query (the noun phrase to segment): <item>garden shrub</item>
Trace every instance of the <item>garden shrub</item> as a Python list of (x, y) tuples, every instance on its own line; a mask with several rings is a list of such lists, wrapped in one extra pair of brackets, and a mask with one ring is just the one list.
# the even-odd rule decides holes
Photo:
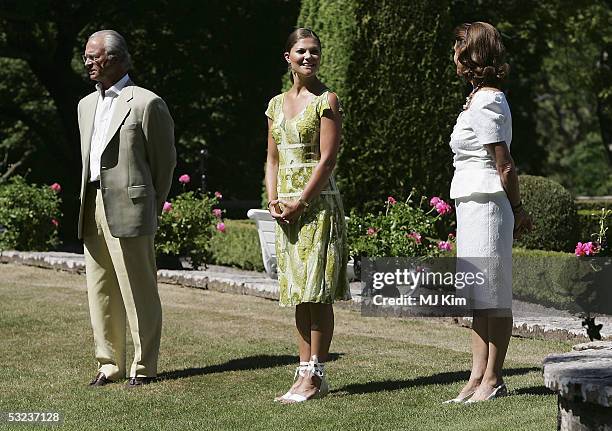
[(339, 182), (349, 207), (371, 208), (368, 202), (379, 201), (389, 195), (403, 195), (414, 187), (420, 192), (447, 196), (452, 175), (452, 155), (448, 143), (454, 122), (461, 109), (462, 88), (450, 56), (453, 40), (452, 31), (447, 2), (405, 1), (389, 2), (358, 1), (355, 11), (358, 27), (352, 39), (351, 61), (348, 67), (346, 109), (349, 114), (345, 128), (341, 154), (339, 158)]
[(179, 195), (164, 206), (155, 240), (155, 247), (158, 255), (188, 257), (193, 268), (197, 268), (210, 262), (211, 254), (210, 248), (212, 236), (215, 232), (218, 219), (213, 213), (213, 207), (218, 203), (216, 198), (190, 191)]
[(423, 209), (426, 198), (412, 200), (411, 194), (405, 201), (398, 202), (393, 197), (389, 197), (383, 209), (376, 212), (366, 212), (361, 215), (354, 210), (350, 213), (347, 231), (349, 254), (355, 257), (433, 257), (443, 255), (443, 251), (450, 251), (453, 247), (452, 241), (440, 241), (437, 235), (436, 224), (442, 215), (450, 213), (451, 207), (443, 202), (440, 215), (433, 204), (429, 209)]
[(321, 80), (331, 89), (337, 93), (343, 103), (348, 96), (346, 86), (347, 73), (350, 63), (353, 46), (352, 45), (357, 26), (355, 14), (355, 8), (358, 2), (354, 0), (303, 0), (301, 7), (300, 14), (298, 18), (298, 26), (313, 29), (321, 39), (323, 53), (321, 66), (318, 75)]
[(58, 232), (59, 221), (62, 216), (60, 209), (61, 200), (59, 196), (60, 187), (56, 184), (52, 185), (57, 189), (44, 185), (28, 184), (22, 176), (13, 176), (9, 182), (0, 186), (0, 250), (46, 251), (59, 245)]
[(525, 209), (531, 214), (534, 225), (533, 231), (523, 236), (521, 240), (517, 241), (517, 245), (530, 249), (537, 249), (553, 251), (573, 251), (578, 239), (578, 228), (576, 208), (572, 196), (565, 188), (555, 181), (542, 177), (526, 175), (519, 175), (521, 196)]
[[(594, 259), (580, 258), (571, 253), (556, 252), (515, 248), (513, 252), (513, 296), (518, 299), (576, 313), (601, 313), (612, 314), (612, 292), (607, 282), (600, 277), (610, 277), (611, 267), (609, 258), (600, 258)], [(608, 265), (602, 265), (604, 259), (608, 259)]]
[(461, 108), (462, 86), (456, 75), (451, 55), (453, 40), (448, 1), (432, 2), (423, 0), (413, 1), (373, 2), (362, 0), (346, 0), (331, 2), (320, 0), (304, 0), (298, 24), (311, 26), (323, 42), (323, 57), (320, 75), (323, 81), (338, 93), (345, 110), (343, 137), (338, 163), (338, 182), (347, 207), (370, 211), (389, 195), (404, 195), (415, 186), (421, 193), (429, 192), (447, 196), (452, 172), (452, 155), (448, 145), (452, 127)]
[(210, 247), (211, 255), (210, 263), (221, 265), (235, 267), (247, 270), (264, 271), (260, 245), (256, 224), (250, 220), (225, 220), (226, 229), (224, 233), (217, 233), (213, 236)]

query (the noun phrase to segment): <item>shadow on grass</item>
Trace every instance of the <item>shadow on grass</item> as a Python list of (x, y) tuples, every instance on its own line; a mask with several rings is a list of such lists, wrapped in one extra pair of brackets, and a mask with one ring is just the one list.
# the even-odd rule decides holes
[(556, 395), (556, 392), (553, 391), (544, 386), (530, 386), (532, 387), (521, 388), (511, 391), (509, 395), (535, 395), (539, 396), (544, 395)]
[[(404, 380), (394, 380), (376, 381), (358, 384), (352, 384), (330, 391), (336, 393), (363, 394), (377, 392), (401, 390), (407, 388), (440, 384), (450, 384), (462, 381), (467, 381), (469, 377), (469, 371), (457, 371), (455, 372), (447, 372)], [(521, 368), (510, 368), (504, 370), (504, 375), (509, 376), (526, 374), (530, 372), (541, 371), (540, 367), (523, 367)]]
[[(221, 364), (207, 366), (205, 367), (189, 368), (164, 372), (158, 374), (158, 380), (172, 380), (202, 375), (226, 372), (231, 371), (244, 371), (270, 368), (295, 364), (300, 360), (297, 356), (289, 355), (255, 355), (243, 358), (233, 359)], [(328, 361), (335, 361), (345, 354), (342, 353), (330, 353)]]

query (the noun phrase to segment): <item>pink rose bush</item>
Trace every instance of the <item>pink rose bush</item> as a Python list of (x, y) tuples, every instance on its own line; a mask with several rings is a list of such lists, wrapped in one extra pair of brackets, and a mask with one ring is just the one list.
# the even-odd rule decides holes
[(452, 212), (452, 207), (439, 197), (432, 198), (428, 207), (426, 198), (412, 200), (412, 193), (405, 201), (389, 195), (378, 213), (369, 210), (363, 214), (358, 214), (353, 210), (349, 216), (347, 234), (350, 255), (366, 257), (431, 257), (443, 255), (453, 250), (454, 235), (449, 235), (446, 240), (442, 240), (439, 235), (445, 226), (441, 218)]
[[(155, 242), (156, 254), (166, 256), (187, 257), (194, 269), (204, 265), (210, 261), (212, 254), (210, 245), (216, 235), (226, 233), (228, 228), (222, 219), (223, 211), (218, 208), (219, 198), (215, 196), (197, 191), (187, 191), (180, 194), (164, 203)], [(184, 185), (188, 184), (191, 180), (189, 174), (184, 174), (179, 177), (179, 182)]]
[[(52, 250), (60, 244), (59, 235), (59, 226), (63, 223), (61, 207), (61, 185), (56, 182), (52, 184), (35, 184), (27, 182), (21, 175), (13, 175), (4, 181), (0, 188), (0, 244), (0, 250)], [(71, 219), (68, 224), (73, 224)]]

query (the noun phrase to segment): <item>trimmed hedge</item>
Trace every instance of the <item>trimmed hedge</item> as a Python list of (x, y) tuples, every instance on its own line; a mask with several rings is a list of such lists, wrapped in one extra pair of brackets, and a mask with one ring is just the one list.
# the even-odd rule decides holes
[(345, 109), (343, 139), (338, 164), (338, 180), (347, 208), (370, 209), (389, 195), (402, 196), (415, 187), (420, 193), (447, 196), (452, 172), (452, 156), (448, 143), (453, 124), (461, 108), (462, 84), (456, 76), (450, 53), (453, 42), (448, 1), (432, 2), (423, 0), (383, 2), (372, 2), (364, 0), (344, 0), (332, 2), (321, 0), (304, 0), (298, 24), (310, 26), (322, 37), (323, 59), (320, 76), (333, 90), (337, 91)]
[(589, 211), (600, 211), (602, 208), (607, 209), (612, 209), (612, 200), (591, 200), (587, 201), (583, 200), (575, 200), (575, 204), (578, 211), (588, 210)]
[[(612, 258), (599, 258), (595, 260), (584, 258), (579, 258), (570, 253), (555, 252), (514, 248), (513, 253), (513, 296), (518, 299), (576, 313), (599, 313), (612, 314), (612, 290), (605, 280), (612, 277)], [(591, 264), (594, 260), (598, 263), (602, 270), (598, 272), (593, 271)], [(602, 265), (606, 260), (608, 265)]]
[(249, 270), (264, 271), (264, 268), (256, 225), (252, 220), (225, 220), (226, 229), (225, 233), (216, 233), (212, 238), (210, 250), (212, 254), (211, 263), (221, 265), (229, 266)]
[(321, 39), (322, 49), (322, 61), (318, 76), (328, 87), (338, 94), (341, 101), (348, 97), (346, 86), (346, 79), (349, 66), (352, 47), (352, 40), (356, 31), (355, 7), (357, 2), (353, 0), (303, 0), (298, 21), (298, 26), (313, 29)]
[(521, 195), (525, 209), (531, 214), (534, 224), (534, 230), (517, 242), (518, 245), (529, 249), (535, 249), (555, 251), (573, 251), (578, 240), (578, 228), (576, 208), (571, 194), (560, 184), (547, 178), (520, 174), (519, 179)]

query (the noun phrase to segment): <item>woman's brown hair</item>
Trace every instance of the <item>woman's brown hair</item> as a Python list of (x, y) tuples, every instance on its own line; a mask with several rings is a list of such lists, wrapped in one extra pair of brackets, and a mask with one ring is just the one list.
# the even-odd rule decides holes
[(306, 28), (298, 28), (292, 32), (288, 37), (285, 48), (285, 52), (290, 52), (292, 47), (301, 39), (311, 38), (316, 41), (320, 51), (321, 51), (321, 43), (319, 38), (313, 30)]
[(505, 61), (505, 49), (499, 32), (490, 24), (484, 22), (463, 23), (454, 30), (456, 46), (458, 51), (458, 73), (469, 81), (473, 81), (475, 85), (499, 87), (508, 76), (510, 67)]

